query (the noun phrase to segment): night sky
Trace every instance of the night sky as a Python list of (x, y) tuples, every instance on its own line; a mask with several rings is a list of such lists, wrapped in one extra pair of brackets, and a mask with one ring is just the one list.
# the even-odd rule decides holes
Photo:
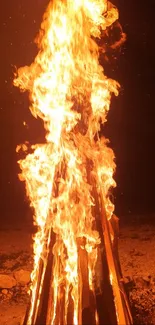
[[(121, 85), (120, 96), (112, 101), (107, 123), (102, 131), (110, 140), (110, 145), (116, 154), (117, 171), (115, 177), (117, 184), (117, 188), (114, 192), (114, 200), (116, 208), (116, 212), (119, 216), (137, 214), (153, 214), (155, 210), (155, 192), (154, 188), (155, 180), (155, 106), (155, 70), (154, 55), (155, 51), (154, 34), (155, 29), (154, 22), (155, 3), (150, 1), (146, 2), (131, 0), (117, 0), (113, 1), (119, 9), (120, 15), (120, 21), (127, 36), (127, 40), (117, 58), (108, 64), (107, 71), (109, 76), (119, 81)], [(47, 0), (17, 0), (9, 1), (1, 1), (0, 8), (0, 31), (1, 41), (0, 62), (1, 66), (0, 83), (1, 94), (0, 99), (0, 138), (0, 166), (0, 188), (1, 220), (17, 222), (29, 220), (30, 212), (28, 201), (25, 194), (24, 184), (19, 181), (17, 175), (19, 171), (17, 163), (18, 158), (15, 151), (17, 144), (22, 143), (27, 140), (31, 143), (37, 143), (43, 140), (44, 136), (42, 122), (33, 118), (29, 110), (28, 94), (23, 94), (17, 89), (12, 86), (13, 74), (16, 66), (18, 67), (31, 64), (38, 50), (33, 41), (39, 30), (42, 16), (48, 2)], [(22, 124), (25, 120), (26, 125)]]

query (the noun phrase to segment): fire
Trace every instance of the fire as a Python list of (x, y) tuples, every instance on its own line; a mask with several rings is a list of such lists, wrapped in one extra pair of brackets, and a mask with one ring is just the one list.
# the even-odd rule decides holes
[[(107, 145), (107, 140), (98, 136), (101, 124), (105, 123), (110, 104), (112, 93), (118, 95), (119, 84), (105, 76), (103, 67), (99, 63), (99, 48), (94, 38), (100, 38), (102, 33), (118, 19), (118, 10), (105, 0), (55, 0), (50, 2), (44, 15), (39, 35), (36, 40), (38, 48), (38, 53), (33, 63), (29, 66), (18, 69), (18, 73), (13, 83), (23, 91), (28, 91), (30, 95), (31, 105), (30, 109), (33, 115), (43, 120), (46, 133), (46, 143), (32, 146), (33, 153), (28, 153), (25, 159), (18, 161), (21, 169), (20, 179), (25, 181), (27, 194), (35, 211), (34, 220), (38, 228), (34, 241), (34, 269), (32, 273), (32, 287), (31, 308), (28, 322), (33, 325), (36, 319), (33, 315), (34, 305), (38, 309), (47, 263), (47, 259), (51, 243), (53, 237), (53, 278), (51, 286), (53, 303), (48, 313), (51, 325), (56, 324), (61, 324), (58, 311), (62, 298), (64, 302), (64, 313), (63, 324), (67, 324), (67, 312), (71, 296), (73, 307), (73, 317), (74, 325), (81, 324), (81, 312), (80, 297), (81, 293), (80, 266), (80, 254), (85, 254), (88, 264), (88, 286), (94, 292), (94, 281), (95, 267), (98, 256), (98, 248), (101, 241), (93, 212), (95, 201), (93, 193), (94, 184), (98, 184), (96, 190), (104, 203), (108, 221), (113, 213), (114, 207), (108, 196), (110, 188), (115, 185), (113, 174), (115, 167), (113, 151)], [(37, 287), (38, 278), (40, 278), (40, 287)], [(98, 322), (98, 317), (96, 312), (96, 325)], [(111, 279), (115, 277), (112, 273)], [(39, 294), (36, 300), (39, 289)]]

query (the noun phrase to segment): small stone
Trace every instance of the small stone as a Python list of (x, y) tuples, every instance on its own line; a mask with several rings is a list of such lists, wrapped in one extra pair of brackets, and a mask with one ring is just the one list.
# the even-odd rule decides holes
[(3, 289), (1, 292), (3, 293), (1, 294), (7, 295), (8, 294), (8, 290), (7, 289)]
[(123, 278), (125, 284), (127, 284), (131, 282), (131, 280), (129, 276), (127, 276)]
[(30, 281), (31, 280), (30, 275), (32, 274), (28, 271), (21, 269), (21, 270), (14, 272), (14, 276), (16, 280), (18, 283), (19, 284), (23, 286), (27, 285)]
[(0, 288), (5, 289), (9, 289), (14, 287), (15, 285), (16, 287), (16, 281), (14, 277), (9, 275), (1, 274), (0, 275)]
[(135, 284), (137, 288), (143, 288), (144, 286), (144, 282), (143, 278), (138, 276), (134, 276), (133, 279)]
[(8, 299), (11, 299), (12, 298), (12, 294), (10, 293), (7, 295)]
[(150, 278), (147, 276), (143, 276), (143, 280), (146, 282), (150, 282)]

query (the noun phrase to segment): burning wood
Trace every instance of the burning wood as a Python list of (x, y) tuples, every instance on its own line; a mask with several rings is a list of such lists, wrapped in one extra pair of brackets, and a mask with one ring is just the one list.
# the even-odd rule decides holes
[[(108, 30), (118, 18), (118, 10), (105, 0), (55, 0), (50, 2), (45, 14), (39, 35), (36, 41), (39, 48), (38, 54), (31, 66), (19, 69), (14, 84), (24, 90), (28, 90), (30, 94), (32, 115), (43, 119), (46, 132), (46, 142), (32, 147), (33, 151), (19, 162), (22, 171), (20, 176), (26, 183), (26, 189), (35, 213), (35, 222), (39, 228), (34, 240), (34, 269), (32, 275), (31, 302), (23, 324), (37, 325), (44, 324), (50, 325), (90, 324), (94, 325), (109, 324), (123, 325), (132, 323), (126, 297), (121, 282), (118, 258), (115, 252), (113, 241), (115, 236), (111, 223), (114, 207), (109, 198), (108, 194), (111, 187), (115, 185), (113, 174), (115, 168), (113, 151), (108, 147), (106, 139), (99, 137), (100, 124), (105, 122), (110, 103), (112, 92), (117, 96), (119, 86), (117, 82), (106, 77), (103, 69), (99, 63), (99, 48), (95, 40), (108, 35)], [(106, 48), (102, 43), (103, 53)]]

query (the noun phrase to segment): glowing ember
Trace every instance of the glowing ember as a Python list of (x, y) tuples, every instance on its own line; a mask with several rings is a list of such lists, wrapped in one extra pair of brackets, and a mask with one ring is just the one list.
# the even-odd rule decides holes
[[(106, 32), (106, 28), (112, 25), (118, 18), (118, 10), (105, 0), (73, 0), (59, 1), (54, 0), (50, 2), (43, 19), (40, 33), (36, 40), (39, 50), (38, 54), (30, 67), (20, 68), (13, 84), (24, 91), (28, 90), (30, 94), (31, 105), (30, 109), (33, 115), (42, 119), (46, 130), (46, 143), (33, 146), (33, 153), (27, 155), (25, 159), (19, 161), (21, 172), (20, 179), (26, 181), (26, 190), (35, 212), (34, 220), (38, 227), (34, 240), (34, 269), (32, 275), (32, 291), (31, 306), (28, 323), (35, 324), (34, 308), (38, 308), (46, 269), (51, 240), (53, 235), (53, 272), (51, 288), (52, 296), (52, 303), (48, 311), (48, 324), (62, 324), (59, 318), (61, 299), (64, 307), (63, 324), (67, 324), (67, 315), (70, 301), (72, 301), (73, 309), (73, 325), (81, 324), (81, 309), (82, 275), (80, 275), (81, 255), (85, 254), (87, 260), (88, 288), (94, 292), (95, 267), (98, 256), (98, 250), (101, 240), (97, 227), (93, 209), (96, 203), (93, 194), (94, 183), (99, 197), (106, 210), (107, 221), (111, 218), (114, 208), (108, 196), (109, 190), (114, 185), (113, 174), (115, 168), (113, 151), (107, 145), (107, 141), (97, 136), (100, 129), (100, 124), (105, 122), (110, 103), (112, 93), (117, 95), (119, 86), (117, 82), (106, 77), (103, 69), (99, 62), (99, 50), (94, 38), (101, 38), (101, 32)], [(110, 276), (111, 282), (115, 281), (115, 276), (112, 265)], [(98, 324), (98, 315), (95, 309), (96, 324)], [(27, 145), (22, 148), (27, 151)], [(40, 284), (38, 289), (38, 278)]]

